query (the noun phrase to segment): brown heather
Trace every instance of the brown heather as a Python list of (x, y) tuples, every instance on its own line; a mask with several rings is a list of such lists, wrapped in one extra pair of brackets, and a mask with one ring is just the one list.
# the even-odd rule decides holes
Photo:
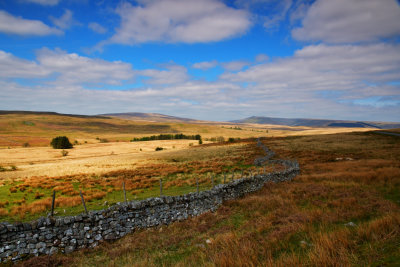
[(300, 163), (303, 172), (291, 182), (268, 184), (260, 191), (240, 199), (227, 202), (214, 213), (209, 213), (167, 226), (138, 231), (114, 243), (104, 243), (96, 249), (75, 252), (70, 255), (59, 255), (35, 258), (18, 264), (22, 266), (40, 265), (53, 266), (60, 264), (67, 266), (396, 266), (400, 260), (400, 138), (369, 133), (342, 134), (263, 139), (266, 145), (277, 153), (280, 158), (296, 158)]

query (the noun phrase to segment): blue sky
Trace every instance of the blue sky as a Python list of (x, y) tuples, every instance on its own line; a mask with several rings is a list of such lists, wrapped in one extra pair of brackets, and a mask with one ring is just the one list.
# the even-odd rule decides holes
[(380, 121), (400, 121), (400, 6), (396, 0), (162, 0), (115, 1), (43, 0), (0, 1), (0, 109), (14, 110), (54, 111), (63, 113), (90, 114), (125, 112), (154, 112), (178, 116), (209, 120), (230, 120), (254, 116), (322, 118)]

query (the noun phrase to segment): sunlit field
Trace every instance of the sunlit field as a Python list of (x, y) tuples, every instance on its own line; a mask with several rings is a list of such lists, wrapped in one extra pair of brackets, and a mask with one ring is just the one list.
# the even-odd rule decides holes
[(351, 132), (349, 131), (369, 131), (365, 128), (322, 128), (281, 126), (277, 125), (243, 124), (205, 122), (201, 123), (157, 122), (135, 121), (106, 117), (92, 117), (42, 114), (0, 114), (0, 148), (32, 147), (49, 146), (51, 139), (59, 135), (68, 136), (72, 142), (80, 144), (96, 144), (100, 142), (107, 142), (128, 141), (135, 137), (148, 136), (158, 134), (173, 134), (180, 133), (192, 135), (200, 134), (205, 141), (221, 137), (226, 139), (230, 138), (248, 138), (264, 136), (266, 137), (294, 135), (304, 135), (324, 133)]
[[(299, 161), (302, 171), (292, 182), (268, 184), (260, 191), (237, 200), (227, 202), (214, 213), (209, 213), (167, 226), (138, 231), (114, 243), (106, 243), (95, 249), (75, 252), (70, 255), (59, 255), (35, 258), (20, 264), (27, 266), (31, 264), (42, 264), (72, 266), (154, 266), (158, 265), (173, 266), (203, 265), (210, 266), (396, 266), (400, 261), (400, 137), (368, 133), (346, 133), (340, 134), (271, 138), (263, 139), (263, 143), (276, 152), (279, 158), (294, 158)], [(218, 172), (227, 169), (239, 169), (250, 166), (250, 161), (261, 153), (252, 141), (228, 145), (189, 148), (190, 154), (180, 151), (162, 154), (154, 159), (161, 164), (179, 163), (174, 168), (191, 168), (194, 173)], [(171, 182), (180, 181), (178, 173)], [(152, 170), (159, 174), (155, 164)], [(166, 172), (164, 167), (158, 171)]]
[[(0, 221), (28, 221), (50, 213), (52, 193), (56, 192), (55, 216), (78, 214), (84, 211), (79, 193), (83, 192), (88, 210), (103, 209), (125, 200), (123, 189), (125, 183), (127, 200), (138, 200), (160, 195), (160, 178), (164, 195), (178, 195), (196, 191), (209, 189), (214, 185), (259, 172), (280, 170), (282, 166), (273, 165), (257, 168), (253, 165), (254, 159), (263, 155), (263, 151), (256, 146), (256, 137), (261, 137), (264, 144), (276, 152), (276, 158), (299, 160), (302, 172), (291, 182), (266, 185), (261, 191), (237, 200), (227, 202), (214, 213), (209, 213), (182, 222), (147, 230), (141, 230), (114, 243), (105, 243), (95, 250), (75, 252), (70, 256), (39, 257), (23, 262), (28, 266), (42, 263), (68, 266), (107, 265), (111, 266), (194, 265), (232, 266), (237, 265), (266, 265), (285, 266), (289, 265), (336, 266), (392, 264), (399, 261), (400, 225), (400, 138), (366, 131), (369, 129), (341, 128), (280, 127), (275, 125), (241, 124), (172, 123), (137, 122), (118, 119), (57, 116), (49, 115), (25, 115), (17, 118), (10, 115), (0, 118)], [(133, 138), (154, 135), (176, 133), (202, 135), (203, 145), (197, 140), (166, 140), (130, 142)], [(49, 144), (52, 137), (67, 135), (75, 147), (64, 151), (51, 148)]]
[[(201, 190), (208, 189), (212, 187), (211, 174), (215, 183), (219, 183), (240, 177), (243, 171), (245, 176), (250, 171), (256, 172), (251, 164), (257, 155), (262, 155), (262, 151), (256, 148), (253, 141), (240, 140), (235, 142), (215, 143), (204, 144), (199, 146), (197, 140), (176, 140), (123, 143), (113, 143), (77, 146), (70, 150), (68, 156), (62, 156), (59, 150), (47, 148), (26, 148), (14, 149), (14, 155), (5, 156), (4, 159), (11, 163), (19, 162), (15, 168), (4, 168), (0, 174), (1, 180), (0, 193), (0, 219), (11, 221), (26, 220), (46, 215), (50, 209), (52, 191), (56, 190), (56, 214), (61, 215), (74, 214), (82, 212), (82, 207), (79, 191), (82, 191), (90, 209), (100, 209), (124, 200), (123, 183), (125, 183), (128, 200), (159, 196), (159, 180), (163, 179), (163, 193), (167, 195), (175, 195), (197, 191), (197, 181)], [(163, 147), (163, 151), (154, 151), (158, 147)], [(33, 151), (31, 155), (20, 150)], [(31, 156), (37, 160), (32, 162)]]

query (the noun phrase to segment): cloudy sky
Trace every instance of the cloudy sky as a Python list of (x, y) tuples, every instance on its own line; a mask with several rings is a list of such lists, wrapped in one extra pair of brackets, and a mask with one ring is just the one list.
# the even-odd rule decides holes
[(228, 120), (244, 118), (252, 115), (277, 117), (342, 119), (380, 121), (400, 121), (400, 6), (397, 0), (139, 0), (106, 1), (101, 0), (0, 0), (0, 110), (54, 111), (63, 113), (90, 114), (125, 112), (154, 112), (197, 119), (216, 120)]

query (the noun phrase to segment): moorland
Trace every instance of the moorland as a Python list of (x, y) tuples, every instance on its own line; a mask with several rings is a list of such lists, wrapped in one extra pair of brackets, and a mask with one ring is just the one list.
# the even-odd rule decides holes
[[(33, 258), (19, 264), (27, 266), (38, 264), (74, 266), (90, 266), (215, 265), (221, 266), (254, 265), (288, 266), (298, 265), (315, 266), (394, 265), (400, 261), (400, 140), (398, 136), (383, 135), (366, 128), (295, 127), (270, 125), (173, 121), (169, 122), (137, 121), (99, 116), (92, 117), (34, 113), (18, 114), (0, 114), (0, 220), (23, 221), (47, 215), (53, 189), (57, 192), (56, 215), (75, 214), (83, 211), (78, 192), (83, 190), (89, 209), (100, 209), (123, 200), (122, 183), (126, 184), (128, 199), (140, 199), (158, 195), (158, 179), (163, 179), (166, 195), (176, 195), (194, 191), (198, 180), (202, 191), (211, 187), (210, 175), (215, 175), (216, 182), (222, 183), (225, 173), (238, 177), (243, 173), (261, 171), (253, 165), (253, 160), (264, 153), (256, 145), (255, 137), (261, 137), (262, 142), (276, 153), (277, 158), (297, 159), (303, 172), (291, 182), (268, 184), (260, 191), (225, 204), (214, 213), (209, 213), (167, 226), (138, 231), (116, 242), (103, 244), (96, 249), (79, 251), (72, 254)], [(202, 135), (203, 145), (194, 140), (166, 140), (130, 142), (131, 138), (162, 134), (173, 134)], [(68, 136), (75, 146), (65, 156), (49, 146), (51, 138), (61, 135)], [(267, 172), (280, 167), (268, 165)]]

